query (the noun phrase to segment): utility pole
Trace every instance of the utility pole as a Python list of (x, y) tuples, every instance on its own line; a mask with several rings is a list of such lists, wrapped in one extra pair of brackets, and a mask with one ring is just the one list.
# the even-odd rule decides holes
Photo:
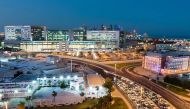
[(117, 64), (115, 64), (115, 73), (116, 75), (117, 65)]
[(72, 58), (71, 60), (71, 73), (72, 71)]
[(144, 90), (142, 86), (141, 87), (141, 98), (143, 96)]

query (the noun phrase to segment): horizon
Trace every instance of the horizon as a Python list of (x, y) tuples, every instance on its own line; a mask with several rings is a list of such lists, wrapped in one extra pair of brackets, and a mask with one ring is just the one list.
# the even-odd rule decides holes
[(1, 15), (0, 26), (0, 31), (4, 32), (3, 31), (4, 26), (9, 25), (43, 25), (48, 27), (46, 28), (53, 28), (68, 29), (77, 28), (84, 24), (89, 27), (100, 26), (101, 24), (108, 25), (112, 24), (115, 25), (119, 25), (125, 29), (123, 30), (131, 31), (135, 29), (138, 33), (142, 34), (144, 33), (148, 33), (148, 35), (157, 37), (161, 36), (172, 37), (183, 37), (188, 38), (190, 35), (190, 27), (189, 29), (190, 21), (189, 23), (190, 15), (189, 13), (190, 9), (188, 5), (190, 1), (185, 1), (181, 2), (177, 0), (167, 1), (162, 0), (158, 1), (154, 1), (148, 0), (144, 1), (130, 0), (121, 0), (117, 1), (111, 0), (103, 0), (105, 1), (97, 0), (96, 2), (92, 1), (82, 0), (84, 1), (74, 0), (67, 1), (63, 0), (52, 1), (50, 0), (46, 0), (46, 2), (38, 0), (19, 0), (15, 1), (9, 0), (4, 1), (0, 1), (0, 5), (1, 9), (0, 11)]

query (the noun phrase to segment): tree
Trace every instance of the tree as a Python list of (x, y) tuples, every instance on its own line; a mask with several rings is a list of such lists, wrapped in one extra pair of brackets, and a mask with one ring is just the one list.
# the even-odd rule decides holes
[(63, 89), (68, 87), (68, 86), (65, 82), (64, 80), (62, 83), (61, 81), (60, 88), (62, 88)]
[(26, 100), (26, 104), (28, 108), (32, 108), (31, 107), (32, 102), (31, 104), (32, 97), (31, 96), (28, 96), (24, 99)]
[(55, 91), (52, 92), (53, 100), (54, 104), (55, 102), (55, 97), (57, 96), (57, 92)]
[(25, 98), (26, 102), (26, 105), (29, 109), (29, 102), (30, 98), (28, 96)]
[(84, 96), (85, 95), (83, 91), (82, 93), (81, 91), (80, 96)]
[(107, 94), (109, 95), (99, 98), (96, 105), (95, 104), (96, 109), (110, 109), (111, 104), (112, 100), (111, 94)]
[(99, 86), (94, 87), (96, 88), (97, 97), (98, 99), (98, 96)]
[(48, 80), (48, 86), (51, 87), (51, 80)]
[(103, 86), (108, 89), (108, 93), (112, 93), (111, 92), (113, 89), (113, 83), (111, 79), (110, 78), (106, 78), (105, 83), (104, 82)]
[(58, 82), (58, 86), (60, 86), (62, 82), (59, 80), (58, 80), (57, 84)]

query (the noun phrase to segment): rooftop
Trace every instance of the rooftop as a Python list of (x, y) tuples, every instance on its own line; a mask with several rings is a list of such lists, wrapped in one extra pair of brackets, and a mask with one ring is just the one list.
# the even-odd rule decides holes
[(102, 76), (94, 74), (88, 74), (87, 77), (88, 85), (91, 86), (96, 86), (103, 85), (104, 82), (104, 78)]

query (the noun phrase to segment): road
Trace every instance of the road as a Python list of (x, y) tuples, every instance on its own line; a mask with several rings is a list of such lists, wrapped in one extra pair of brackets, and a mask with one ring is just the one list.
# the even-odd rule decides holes
[[(127, 68), (125, 67), (120, 70), (116, 70), (118, 71), (116, 73), (120, 75), (128, 78), (148, 88), (159, 94), (164, 98), (167, 100), (178, 109), (190, 109), (190, 103), (187, 102), (175, 95), (171, 92), (156, 84), (141, 76), (137, 75), (131, 71), (135, 67), (132, 67), (131, 66)], [(113, 67), (103, 64), (100, 63), (96, 61), (80, 58), (67, 56), (61, 56), (62, 58), (71, 59), (74, 61), (78, 62), (82, 64), (85, 64), (90, 65), (96, 67), (100, 69), (104, 69), (110, 72), (115, 72), (115, 69)]]
[(190, 104), (177, 96), (171, 92), (160, 86), (141, 76), (137, 75), (134, 73), (132, 71), (134, 67), (129, 67), (127, 68), (125, 67), (121, 69), (123, 73), (127, 74), (128, 75), (127, 77), (132, 80), (135, 81), (144, 86), (159, 94), (164, 98), (170, 102), (172, 104), (178, 109), (189, 109)]
[(122, 94), (116, 87), (114, 87), (114, 91), (110, 94), (114, 97), (117, 97), (122, 98), (126, 105), (127, 105), (128, 109), (133, 109), (130, 103), (129, 102)]
[(133, 63), (136, 62), (142, 62), (142, 59), (137, 59), (134, 61), (134, 60), (120, 61), (111, 61), (99, 62), (102, 64), (117, 64), (128, 63), (132, 63), (133, 61)]

